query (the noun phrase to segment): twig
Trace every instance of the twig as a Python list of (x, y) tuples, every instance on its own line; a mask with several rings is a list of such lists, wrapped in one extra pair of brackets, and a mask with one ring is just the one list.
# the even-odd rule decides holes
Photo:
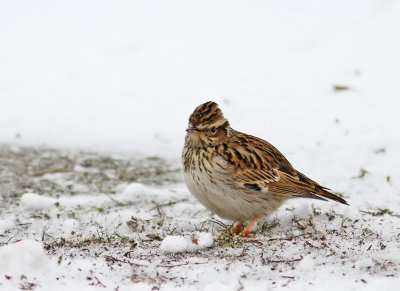
[(108, 197), (108, 198), (119, 206), (124, 206), (125, 204), (121, 202), (120, 202), (114, 198), (112, 197), (108, 194), (103, 193)]
[(157, 265), (157, 267), (171, 268), (176, 267), (190, 265), (195, 265), (206, 264), (209, 262), (199, 262), (191, 263), (187, 262), (189, 263), (185, 263), (173, 265)]
[(301, 237), (311, 236), (314, 234), (310, 233), (303, 233), (305, 234), (301, 234), (294, 236), (292, 236), (284, 238), (273, 238), (266, 240), (269, 241), (284, 240), (290, 241), (296, 238)]
[(225, 229), (228, 229), (229, 227), (229, 226), (218, 220), (208, 220), (203, 223), (209, 222), (220, 225), (222, 227)]
[(378, 209), (378, 211), (376, 212), (362, 210), (358, 210), (361, 212), (367, 214), (369, 214), (375, 217), (376, 216), (384, 216), (382, 215), (387, 214), (394, 217), (399, 218), (400, 218), (400, 214), (394, 214), (391, 210), (387, 209)]
[(301, 257), (297, 259), (287, 260), (267, 260), (268, 263), (288, 263), (301, 261), (304, 258), (302, 257)]
[(105, 256), (106, 261), (109, 261), (113, 263), (119, 262), (120, 263), (129, 264), (130, 266), (147, 267), (148, 267), (148, 266), (135, 263), (125, 260), (121, 260), (108, 255)]
[(180, 200), (176, 201), (171, 201), (167, 203), (163, 204), (161, 204), (157, 205), (152, 208), (149, 209), (152, 210), (168, 206), (171, 206), (176, 204), (182, 202), (188, 201), (189, 200), (185, 198), (185, 199)]
[(271, 230), (271, 229), (276, 227), (279, 226), (279, 222), (273, 222), (272, 224), (268, 225), (268, 222), (264, 222), (261, 228), (261, 231), (259, 232), (263, 233), (263, 232)]
[(107, 286), (102, 283), (101, 282), (97, 277), (98, 276), (93, 277), (96, 279), (97, 283), (96, 285), (99, 285), (104, 288), (107, 288)]

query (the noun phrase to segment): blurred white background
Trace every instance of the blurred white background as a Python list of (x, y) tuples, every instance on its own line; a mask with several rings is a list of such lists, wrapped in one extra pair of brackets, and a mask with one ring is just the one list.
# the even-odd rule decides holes
[[(294, 1), (65, 1), (1, 1), (0, 7), (0, 142), (7, 143), (128, 152), (179, 158), (188, 117), (195, 107), (204, 101), (213, 100), (219, 103), (234, 128), (265, 138), (288, 154), (302, 146), (311, 146), (328, 138), (331, 146), (376, 148), (394, 143), (399, 145), (397, 112), (399, 108), (400, 46), (400, 1)], [(335, 93), (333, 85), (349, 86), (349, 90)], [(353, 134), (351, 139), (341, 143), (344, 131)]]

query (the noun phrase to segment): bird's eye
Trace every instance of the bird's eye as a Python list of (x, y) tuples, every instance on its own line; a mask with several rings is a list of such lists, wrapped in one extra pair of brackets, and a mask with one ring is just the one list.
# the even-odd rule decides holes
[(216, 128), (214, 127), (213, 126), (210, 130), (210, 132), (214, 134), (215, 132), (216, 134)]

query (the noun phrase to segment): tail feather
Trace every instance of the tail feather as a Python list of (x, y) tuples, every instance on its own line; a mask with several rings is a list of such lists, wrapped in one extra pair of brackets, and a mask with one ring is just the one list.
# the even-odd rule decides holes
[(318, 185), (316, 188), (316, 190), (317, 190), (315, 194), (319, 197), (323, 196), (322, 197), (330, 199), (341, 203), (347, 205), (349, 205), (346, 200), (332, 193), (327, 191), (329, 189), (322, 187)]
[(314, 181), (310, 179), (299, 171), (296, 171), (297, 174), (300, 180), (301, 181), (307, 184), (312, 185), (312, 191), (310, 188), (309, 192), (313, 198), (327, 200), (323, 198), (327, 198), (338, 202), (347, 205), (349, 205), (346, 200), (328, 191), (331, 190), (327, 188), (320, 185)]

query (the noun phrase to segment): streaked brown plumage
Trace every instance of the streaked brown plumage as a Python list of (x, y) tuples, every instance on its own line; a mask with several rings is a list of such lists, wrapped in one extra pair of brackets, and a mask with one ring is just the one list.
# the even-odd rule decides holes
[(286, 158), (273, 146), (262, 139), (233, 130), (216, 103), (211, 101), (198, 106), (190, 116), (182, 157), (184, 168), (186, 184), (193, 195), (210, 210), (223, 218), (238, 221), (240, 226), (243, 221), (252, 221), (240, 234), (246, 235), (253, 224), (258, 218), (267, 216), (277, 209), (285, 200), (298, 197), (311, 198), (323, 200), (330, 199), (347, 205), (345, 200), (327, 191), (328, 189), (320, 185), (293, 168)]

